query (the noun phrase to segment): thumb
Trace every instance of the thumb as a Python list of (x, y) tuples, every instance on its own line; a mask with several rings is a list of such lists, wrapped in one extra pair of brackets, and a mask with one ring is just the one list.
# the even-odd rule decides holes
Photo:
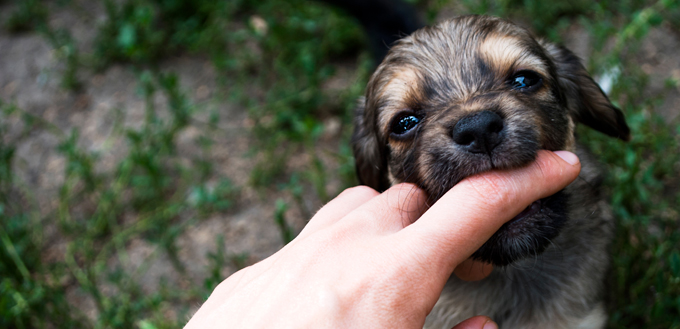
[(475, 316), (464, 321), (460, 323), (451, 329), (498, 329), (497, 324), (493, 320), (488, 317), (484, 316)]

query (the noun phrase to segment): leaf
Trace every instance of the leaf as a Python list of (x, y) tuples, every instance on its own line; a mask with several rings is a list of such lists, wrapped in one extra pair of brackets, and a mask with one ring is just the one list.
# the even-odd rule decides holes
[(142, 320), (137, 323), (139, 328), (140, 329), (157, 329), (157, 328), (154, 324), (147, 320)]
[(129, 23), (125, 23), (121, 28), (119, 32), (118, 39), (118, 43), (122, 48), (126, 49), (130, 49), (135, 46), (136, 40), (136, 32), (134, 26)]
[(669, 260), (669, 264), (671, 269), (671, 273), (672, 273), (674, 277), (680, 277), (680, 256), (678, 252), (674, 252), (670, 255)]

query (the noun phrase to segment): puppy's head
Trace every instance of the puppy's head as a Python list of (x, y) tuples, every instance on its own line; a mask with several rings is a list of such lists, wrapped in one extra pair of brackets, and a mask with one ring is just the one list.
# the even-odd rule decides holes
[[(574, 123), (580, 122), (611, 136), (629, 140), (629, 130), (620, 110), (616, 109), (587, 73), (576, 56), (565, 49), (536, 39), (526, 30), (501, 19), (482, 16), (465, 16), (419, 30), (395, 45), (370, 79), (365, 98), (361, 100), (356, 115), (353, 145), (358, 175), (362, 183), (381, 191), (396, 183), (409, 182), (418, 185), (428, 193), (431, 201), (435, 201), (463, 178), (485, 171), (523, 166), (534, 160), (539, 149), (555, 150), (574, 149)], [(542, 251), (558, 233), (566, 218), (563, 193), (536, 202), (504, 226), (472, 256), (477, 259), (499, 265), (506, 265), (516, 260)]]

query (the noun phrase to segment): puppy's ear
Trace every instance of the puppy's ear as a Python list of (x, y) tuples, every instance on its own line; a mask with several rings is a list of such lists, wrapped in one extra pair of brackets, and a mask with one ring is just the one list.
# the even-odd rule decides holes
[(560, 84), (565, 94), (571, 115), (575, 120), (603, 133), (626, 141), (630, 140), (630, 132), (622, 112), (618, 108), (614, 107), (599, 86), (589, 75), (578, 57), (566, 48), (542, 41), (544, 47), (555, 62)]
[(366, 101), (364, 97), (360, 97), (354, 119), (354, 132), (352, 138), (352, 143), (355, 159), (356, 170), (360, 183), (381, 192), (389, 188), (389, 183), (387, 179), (387, 171), (386, 146), (379, 143), (376, 129), (374, 124), (370, 119), (366, 117)]

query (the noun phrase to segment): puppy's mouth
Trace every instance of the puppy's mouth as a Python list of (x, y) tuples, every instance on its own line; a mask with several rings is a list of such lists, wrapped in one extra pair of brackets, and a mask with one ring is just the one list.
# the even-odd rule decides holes
[[(504, 225), (472, 255), (473, 259), (499, 266), (505, 266), (525, 258), (538, 256), (550, 245), (552, 240), (558, 235), (566, 220), (566, 203), (567, 197), (565, 192), (559, 192), (552, 196), (535, 201)], [(535, 160), (536, 152), (525, 148), (519, 152), (511, 152), (491, 155), (477, 155), (469, 156), (463, 161), (459, 161), (453, 166), (447, 166), (447, 157), (434, 152), (433, 159), (434, 177), (450, 177), (449, 181), (443, 184), (436, 184), (441, 181), (428, 180), (426, 184), (420, 184), (432, 196), (440, 196), (466, 177), (482, 173), (491, 170), (505, 170), (525, 166)], [(412, 181), (418, 185), (419, 181)]]

